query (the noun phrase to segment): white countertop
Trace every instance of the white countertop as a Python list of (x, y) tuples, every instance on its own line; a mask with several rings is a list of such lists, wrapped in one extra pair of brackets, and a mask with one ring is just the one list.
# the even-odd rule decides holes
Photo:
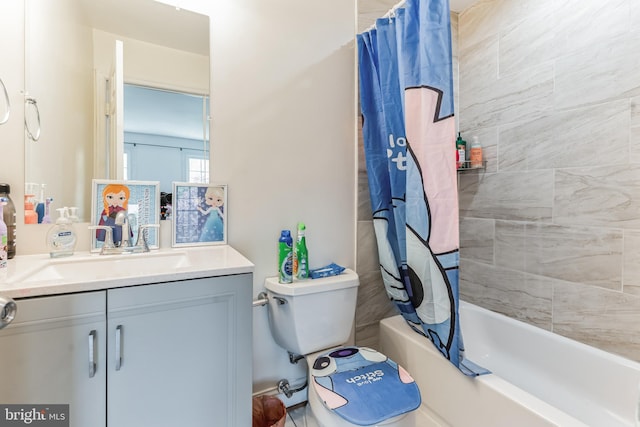
[(227, 245), (192, 247), (154, 249), (148, 253), (134, 254), (100, 255), (96, 253), (78, 252), (69, 257), (51, 259), (48, 254), (28, 255), (19, 255), (8, 261), (8, 267), (5, 272), (0, 272), (0, 296), (18, 298), (89, 291), (145, 284), (238, 274), (253, 272), (254, 266), (251, 262), (233, 248)]

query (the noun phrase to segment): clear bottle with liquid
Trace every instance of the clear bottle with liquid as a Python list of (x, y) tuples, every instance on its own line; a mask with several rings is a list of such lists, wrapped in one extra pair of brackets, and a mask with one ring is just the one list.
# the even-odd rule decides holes
[(479, 141), (478, 136), (473, 136), (472, 143), (470, 151), (470, 168), (482, 168), (484, 164), (483, 163), (483, 156), (482, 147)]
[(2, 218), (7, 228), (7, 245), (8, 259), (12, 259), (16, 253), (16, 211), (15, 206), (10, 196), (10, 185), (6, 183), (0, 183), (0, 197), (3, 197), (7, 199), (6, 204), (4, 206)]

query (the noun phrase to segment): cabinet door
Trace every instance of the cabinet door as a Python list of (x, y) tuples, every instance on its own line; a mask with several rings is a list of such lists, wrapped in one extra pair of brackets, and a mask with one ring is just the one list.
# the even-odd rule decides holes
[(18, 311), (15, 320), (0, 332), (0, 403), (5, 404), (70, 404), (70, 425), (74, 427), (105, 426), (106, 410), (106, 293), (102, 291), (88, 293), (17, 300)]
[(173, 427), (248, 426), (251, 422), (251, 274), (245, 274), (108, 290), (109, 373), (108, 378), (108, 426), (113, 427)]

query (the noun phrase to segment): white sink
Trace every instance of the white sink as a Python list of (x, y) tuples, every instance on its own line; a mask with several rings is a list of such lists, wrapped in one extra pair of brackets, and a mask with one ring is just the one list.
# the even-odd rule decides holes
[(22, 255), (16, 257), (8, 262), (8, 268), (0, 273), (0, 296), (19, 298), (98, 290), (127, 286), (205, 278), (226, 275), (249, 273), (253, 271), (253, 264), (237, 251), (227, 245), (205, 246), (155, 249), (147, 253), (135, 253), (108, 255), (80, 251), (69, 257), (52, 259), (46, 254)]
[(78, 282), (98, 280), (104, 280), (161, 274), (191, 265), (191, 259), (186, 252), (170, 251), (172, 252), (155, 252), (136, 254), (108, 255), (92, 255), (81, 258), (73, 257), (61, 259), (51, 259), (17, 280), (25, 284), (39, 282), (59, 281), (61, 280)]

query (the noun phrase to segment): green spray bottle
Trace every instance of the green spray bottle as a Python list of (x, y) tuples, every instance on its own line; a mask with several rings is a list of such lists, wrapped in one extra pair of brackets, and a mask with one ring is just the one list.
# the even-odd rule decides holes
[(305, 233), (306, 227), (304, 223), (299, 223), (297, 227), (297, 238), (294, 250), (294, 261), (293, 265), (294, 269), (294, 276), (300, 280), (306, 279), (309, 277), (309, 273), (308, 250), (307, 250)]

